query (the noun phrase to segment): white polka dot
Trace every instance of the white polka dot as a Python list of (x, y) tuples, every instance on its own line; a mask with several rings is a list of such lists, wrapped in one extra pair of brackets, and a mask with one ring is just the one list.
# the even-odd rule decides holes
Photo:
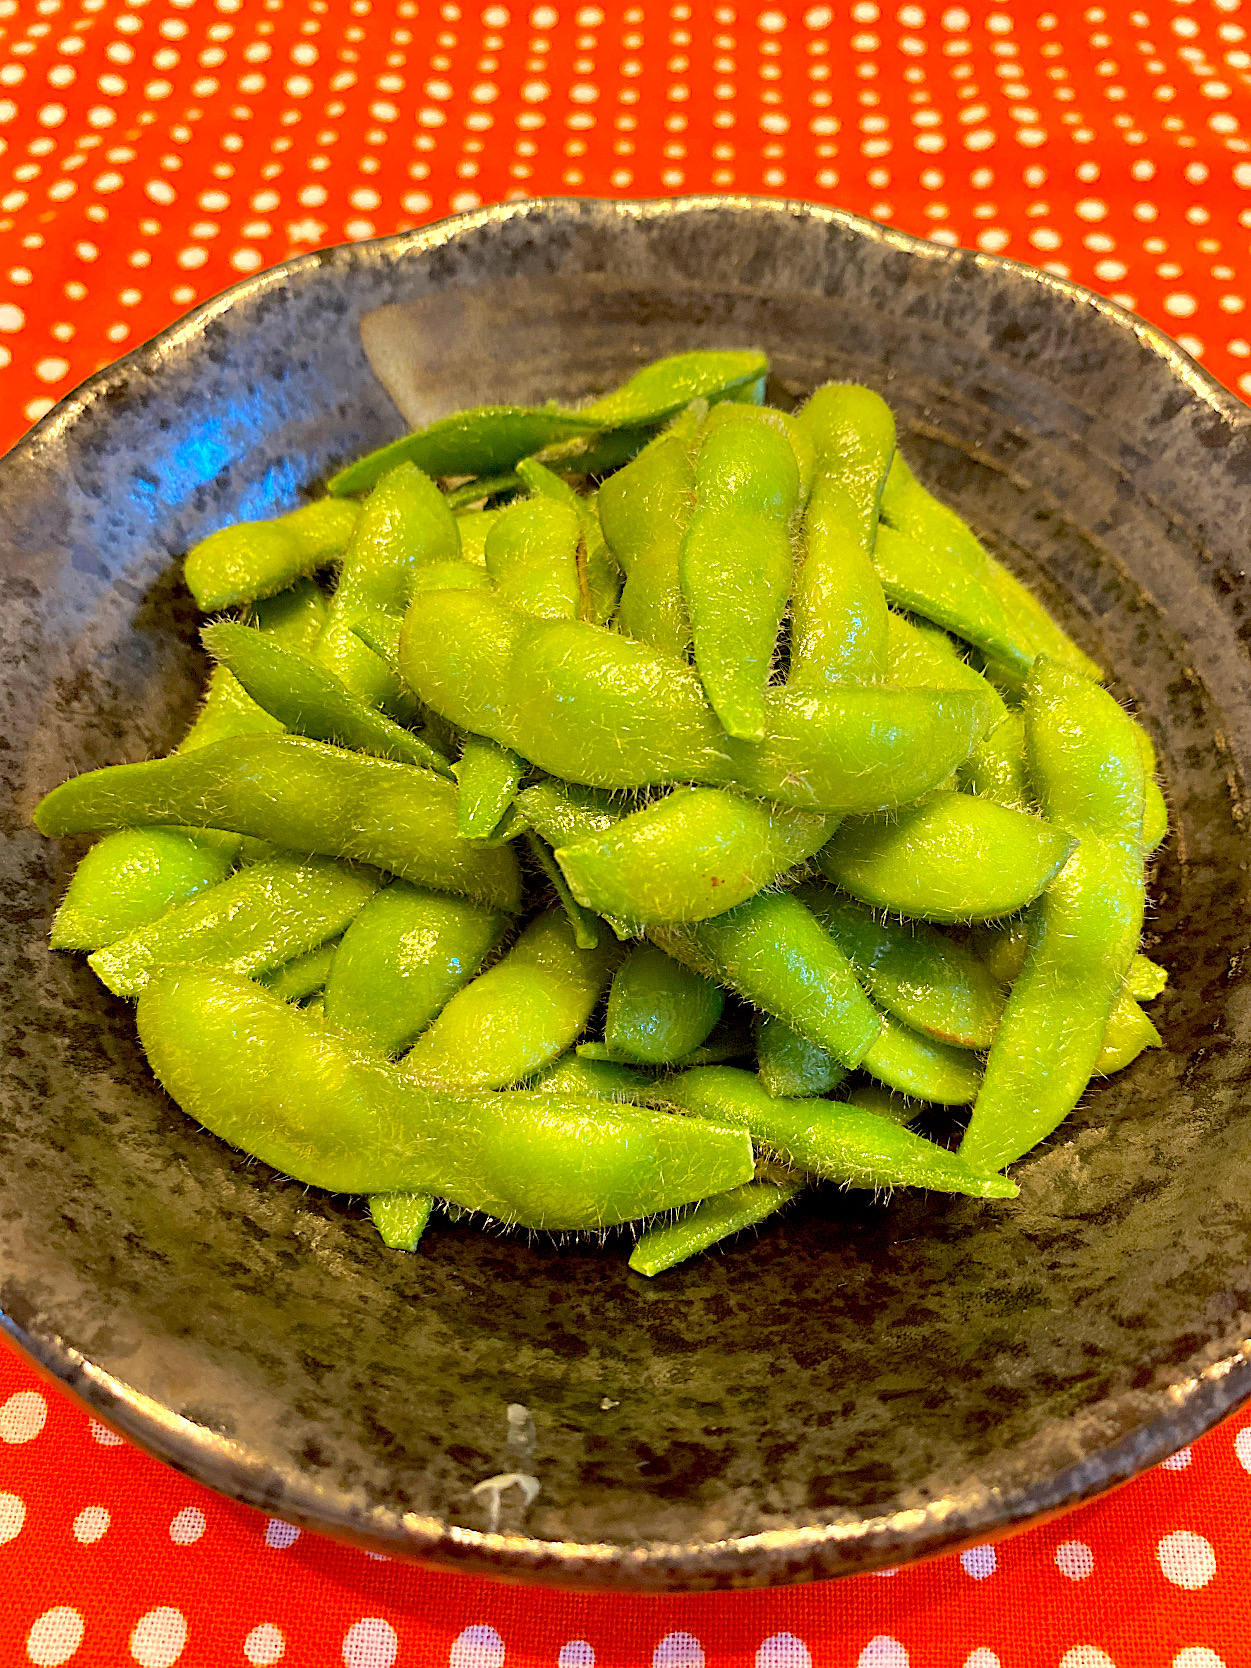
[[(355, 1622), (347, 1631), (342, 1642), (342, 1656), (346, 1668), (391, 1668), (398, 1652), (398, 1638), (396, 1632), (385, 1619), (378, 1617), (367, 1617)], [(450, 1661), (455, 1664), (456, 1644), (453, 1644)]]
[(1234, 1441), (1234, 1448), (1236, 1456), (1245, 1471), (1251, 1472), (1251, 1424), (1238, 1432)]
[(1177, 1531), (1162, 1538), (1157, 1547), (1157, 1558), (1162, 1572), (1166, 1579), (1175, 1585), (1190, 1590), (1195, 1590), (1207, 1584), (1216, 1573), (1216, 1559), (1211, 1543), (1205, 1538), (1188, 1531)]
[(1173, 1658), (1172, 1668), (1226, 1668), (1223, 1659), (1215, 1652), (1205, 1647), (1192, 1646), (1183, 1649)]
[(980, 1545), (965, 1550), (960, 1555), (960, 1562), (966, 1573), (974, 1580), (983, 1580), (994, 1574), (997, 1568), (997, 1556), (995, 1548), (990, 1545)]
[(861, 1652), (857, 1662), (857, 1668), (909, 1668), (910, 1660), (907, 1650), (897, 1639), (886, 1635), (878, 1635), (871, 1639)]
[(984, 230), (978, 234), (977, 243), (979, 248), (987, 252), (996, 253), (1002, 250), (1010, 240), (1010, 235), (1004, 228), (992, 227)]
[(208, 253), (203, 247), (190, 246), (180, 250), (177, 256), (177, 260), (180, 267), (189, 270), (195, 269), (205, 264), (208, 258)]
[(578, 1639), (568, 1641), (562, 1646), (558, 1655), (558, 1668), (595, 1668), (595, 1653), (593, 1647), (585, 1640)]
[(803, 1641), (790, 1632), (783, 1632), (772, 1636), (763, 1641), (756, 1654), (756, 1668), (812, 1668), (811, 1652)]
[(161, 1606), (147, 1613), (138, 1620), (131, 1632), (129, 1643), (131, 1655), (142, 1668), (171, 1668), (183, 1651), (187, 1637), (186, 1622), (181, 1612), (173, 1607)]
[(467, 191), (454, 194), (450, 201), (450, 207), (455, 212), (465, 212), (480, 207), (482, 199), (476, 192)]
[(58, 103), (49, 103), (40, 107), (37, 114), (39, 122), (46, 127), (53, 127), (61, 125), (65, 120), (68, 113), (66, 105)]
[(1092, 1550), (1086, 1543), (1079, 1541), (1065, 1541), (1058, 1546), (1055, 1553), (1055, 1562), (1058, 1569), (1071, 1580), (1076, 1581), (1085, 1579), (1092, 1573), (1094, 1565), (1094, 1556)]
[(1184, 292), (1173, 292), (1165, 297), (1164, 302), (1165, 310), (1171, 315), (1177, 317), (1191, 317), (1197, 310), (1198, 303), (1194, 297)]
[(189, 1545), (199, 1540), (206, 1531), (206, 1519), (203, 1512), (197, 1507), (189, 1506), (180, 1510), (170, 1523), (169, 1534), (172, 1541), (178, 1545)]
[[(31, 422), (37, 421), (49, 412), (55, 404), (53, 400), (46, 398), (38, 398), (28, 401), (23, 409), (26, 416)], [(1244, 380), (1251, 381), (1251, 378)]]
[(6, 1543), (14, 1539), (21, 1531), (25, 1522), (26, 1510), (24, 1502), (17, 1495), (6, 1492), (0, 1494), (0, 1544)]
[(1067, 1651), (1059, 1663), (1058, 1668), (1117, 1668), (1110, 1657), (1098, 1647), (1088, 1644), (1077, 1646)]
[(166, 181), (161, 179), (147, 181), (144, 188), (145, 194), (154, 202), (164, 206), (170, 206), (176, 199), (176, 193), (173, 187)]
[[(1162, 1461), (1161, 1468), (1168, 1470), (1182, 1470), (1190, 1466), (1192, 1458), (1191, 1450), (1188, 1445)], [(1194, 351), (1188, 344), (1195, 341), (1194, 337), (1184, 339), (1183, 345), (1187, 345), (1187, 351)]]
[(249, 1663), (259, 1668), (269, 1668), (281, 1659), (285, 1651), (285, 1639), (280, 1630), (272, 1624), (266, 1623), (253, 1628), (244, 1639), (243, 1652)]
[(268, 1546), (275, 1549), (285, 1549), (297, 1541), (301, 1533), (300, 1528), (283, 1520), (270, 1518), (265, 1529), (265, 1541)]
[(0, 331), (11, 333), (20, 331), (25, 323), (25, 315), (21, 308), (11, 303), (0, 304)]
[(70, 1660), (81, 1645), (85, 1632), (83, 1618), (77, 1610), (67, 1606), (60, 1606), (47, 1611), (34, 1622), (27, 1635), (26, 1652), (30, 1662), (42, 1668), (53, 1668)]
[(976, 1648), (965, 1660), (964, 1668), (1001, 1668), (1000, 1659), (994, 1651), (984, 1647)]
[[(47, 1417), (47, 1405), (43, 1396), (37, 1391), (21, 1391), (10, 1396), (0, 1408), (0, 1439), (9, 1444), (25, 1443), (37, 1437), (44, 1427)], [(0, 328), (17, 329), (20, 325), (7, 325), (0, 317)]]
[(704, 1668), (705, 1658), (701, 1642), (694, 1636), (686, 1632), (678, 1631), (664, 1636), (657, 1645), (652, 1656), (653, 1668)]
[(123, 1438), (95, 1419), (90, 1419), (90, 1431), (93, 1439), (99, 1444), (105, 1446), (122, 1445)]
[(246, 272), (254, 271), (264, 263), (260, 252), (253, 249), (242, 248), (236, 250), (231, 254), (230, 263), (237, 270)]

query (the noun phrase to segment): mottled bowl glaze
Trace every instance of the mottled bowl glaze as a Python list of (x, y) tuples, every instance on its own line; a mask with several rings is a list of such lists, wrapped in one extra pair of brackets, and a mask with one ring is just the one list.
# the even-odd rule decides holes
[[(114, 1425), (181, 1470), (270, 1512), (389, 1552), (508, 1578), (650, 1590), (784, 1583), (888, 1565), (1001, 1532), (1125, 1480), (1204, 1431), (1251, 1393), (1251, 1152), (1246, 832), (1251, 416), (1162, 335), (1077, 287), (1006, 261), (932, 246), (833, 210), (726, 197), (650, 203), (548, 202), (501, 206), (412, 233), (296, 259), (211, 302), (68, 397), (0, 466), (3, 609), (3, 1163), (0, 1167), (0, 1302), (10, 1337)], [(1056, 1136), (1018, 1166), (1020, 1200), (992, 1207), (945, 1197), (824, 1195), (759, 1234), (651, 1283), (628, 1272), (621, 1242), (559, 1245), (438, 1225), (414, 1257), (385, 1251), (357, 1201), (312, 1193), (229, 1150), (181, 1115), (151, 1082), (127, 1010), (74, 958), (49, 953), (46, 926), (82, 844), (41, 841), (27, 820), (39, 795), (74, 771), (167, 750), (189, 718), (205, 669), (176, 557), (216, 525), (293, 506), (338, 464), (402, 431), (400, 411), (369, 369), (361, 326), (373, 350), (398, 331), (407, 357), (390, 390), (410, 420), (479, 400), (577, 399), (600, 392), (650, 357), (689, 346), (762, 345), (772, 354), (774, 399), (789, 403), (831, 376), (872, 383), (894, 404), (908, 456), (1112, 673), (1155, 737), (1176, 825), (1158, 861), (1149, 939), (1172, 979), (1154, 1014), (1170, 1046), (1094, 1090)], [(473, 1483), (513, 1465), (504, 1410), (519, 1401), (534, 1413), (540, 1497), (491, 1534)]]

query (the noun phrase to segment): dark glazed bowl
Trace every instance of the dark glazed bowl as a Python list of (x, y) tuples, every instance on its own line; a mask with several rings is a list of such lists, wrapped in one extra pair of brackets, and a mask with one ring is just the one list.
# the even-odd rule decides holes
[[(729, 198), (638, 204), (559, 201), (493, 208), (414, 233), (294, 260), (212, 302), (66, 399), (0, 466), (4, 734), (3, 1162), (0, 1166), (0, 1298), (11, 1337), (121, 1430), (192, 1476), (274, 1513), (390, 1552), (508, 1578), (657, 1590), (792, 1582), (890, 1564), (998, 1533), (1091, 1496), (1183, 1446), (1251, 1394), (1251, 1146), (1244, 781), (1251, 740), (1247, 671), (1251, 416), (1163, 336), (1074, 286), (995, 258), (948, 251), (819, 207)], [(381, 338), (399, 318), (411, 336), (412, 374), (392, 390), (414, 419), (480, 400), (577, 399), (603, 390), (647, 358), (693, 345), (767, 347), (783, 403), (834, 376), (872, 383), (894, 404), (908, 455), (1107, 667), (1156, 737), (1176, 826), (1158, 862), (1151, 939), (1172, 980), (1154, 1013), (1170, 1046), (1095, 1089), (1055, 1137), (1018, 1166), (1020, 1200), (1000, 1207), (940, 1197), (827, 1195), (760, 1234), (651, 1283), (627, 1272), (621, 1243), (555, 1245), (440, 1226), (413, 1257), (385, 1251), (356, 1201), (311, 1193), (220, 1145), (161, 1096), (144, 1065), (128, 1009), (104, 993), (81, 960), (48, 952), (47, 921), (82, 846), (41, 841), (26, 820), (39, 795), (74, 771), (167, 750), (189, 717), (205, 669), (176, 556), (221, 522), (289, 507), (338, 465), (403, 427), (362, 352), (361, 321), (397, 304), (367, 327)], [(539, 1500), (492, 1534), (472, 1484), (515, 1465), (504, 1410), (519, 1401), (534, 1413)]]

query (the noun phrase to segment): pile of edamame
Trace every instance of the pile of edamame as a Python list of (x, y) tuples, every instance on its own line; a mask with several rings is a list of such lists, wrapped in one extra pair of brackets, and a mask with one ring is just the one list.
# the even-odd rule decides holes
[[(632, 1269), (651, 1276), (778, 1210), (810, 1183), (885, 1190), (909, 1185), (993, 1200), (1017, 1194), (1003, 1169), (1058, 1127), (1094, 1076), (1118, 1069), (1161, 1040), (1142, 1007), (1167, 976), (1140, 953), (1145, 862), (1168, 828), (1149, 737), (1101, 685), (1101, 672), (907, 465), (888, 405), (867, 387), (829, 383), (792, 413), (763, 405), (767, 359), (755, 351), (686, 352), (651, 364), (593, 405), (475, 407), (410, 434), (334, 476), (327, 495), (277, 519), (223, 527), (188, 553), (185, 570), (215, 665), (192, 729), (169, 757), (83, 773), (46, 795), (34, 817), (46, 835), (103, 834), (81, 860), (51, 929), (55, 948), (83, 950), (108, 989), (137, 1001), (138, 1033), (156, 1076), (180, 1107), (221, 1138), (304, 1183), (365, 1197), (386, 1244), (413, 1251), (435, 1203), (527, 1229), (578, 1231), (633, 1224)], [(929, 1109), (972, 1108), (954, 1151)]]

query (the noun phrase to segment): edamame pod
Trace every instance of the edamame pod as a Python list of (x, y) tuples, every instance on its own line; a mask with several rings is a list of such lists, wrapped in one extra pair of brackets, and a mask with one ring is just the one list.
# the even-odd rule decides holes
[(1019, 685), (1032, 663), (1032, 653), (1014, 637), (1001, 601), (984, 582), (981, 574), (943, 559), (887, 524), (880, 527), (873, 554), (874, 567), (885, 595), (893, 604), (945, 628), (973, 644), (1001, 665)]
[(461, 554), (459, 530), (442, 494), (426, 474), (409, 462), (390, 470), (379, 482), (361, 510), (354, 535), (346, 553), (326, 626), (318, 646), (318, 657), (355, 694), (374, 707), (382, 707), (401, 717), (404, 713), (403, 699), (391, 673), (363, 648), (351, 629), (355, 618), (371, 610), (400, 614), (408, 604), (416, 576), (429, 565), (459, 561)]
[(723, 1125), (745, 1127), (758, 1142), (802, 1170), (845, 1185), (872, 1188), (915, 1186), (985, 1198), (1015, 1198), (1018, 1188), (1007, 1178), (982, 1170), (889, 1120), (840, 1101), (775, 1099), (768, 1096), (752, 1073), (732, 1067), (699, 1068), (665, 1080), (658, 1092), (667, 1102)]
[[(531, 830), (526, 832), (526, 843), (533, 857), (555, 892), (572, 930), (576, 947), (581, 950), (592, 950), (598, 947), (601, 922), (599, 916), (579, 903), (574, 897), (547, 843)], [(620, 939), (635, 936), (634, 930), (620, 922), (615, 928)]]
[(628, 1066), (604, 1060), (586, 1059), (574, 1052), (564, 1055), (534, 1079), (530, 1086), (535, 1091), (584, 1095), (632, 1101), (647, 1097), (654, 1086), (653, 1080)]
[(1002, 696), (984, 676), (961, 657), (952, 638), (941, 628), (923, 620), (906, 618), (892, 610), (887, 615), (887, 681), (900, 688), (964, 689), (980, 696), (991, 715), (984, 733), (990, 734), (1007, 712)]
[(879, 916), (870, 909), (833, 890), (806, 885), (796, 894), (846, 954), (856, 974), (874, 1000), (913, 1029), (962, 1049), (986, 1049), (993, 1039), (1003, 1007), (1003, 994), (996, 979), (969, 948), (926, 924)]
[(324, 990), (333, 959), (341, 939), (336, 938), (288, 961), (261, 976), (260, 982), (285, 1001), (299, 1002)]
[(979, 738), (968, 758), (958, 769), (958, 780), (963, 790), (1012, 808), (1024, 810), (1030, 806), (1032, 797), (1025, 755), (1024, 719), (1019, 711), (1008, 711), (995, 727)]
[(837, 825), (836, 820), (796, 812), (719, 789), (680, 789), (617, 822), (606, 831), (559, 846), (555, 854), (577, 900), (605, 916), (643, 925), (705, 919), (733, 908), (821, 849)]
[[(123, 828), (98, 840), (79, 864), (52, 926), (52, 948), (98, 949), (158, 918), (171, 905), (224, 878), (240, 855), (241, 840), (215, 829)], [(207, 696), (179, 749), (185, 752), (236, 735), (278, 732), (282, 725), (254, 702), (227, 668), (219, 665), (210, 676)], [(298, 648), (312, 645), (320, 633), (326, 614), (325, 597), (312, 581), (304, 580), (288, 591), (261, 602), (253, 612), (259, 630), (280, 643)]]
[(1038, 896), (1059, 870), (1074, 848), (1075, 837), (1050, 822), (972, 795), (939, 791), (889, 817), (845, 821), (816, 859), (823, 875), (862, 902), (925, 920), (948, 922), (990, 919), (1014, 913)]
[(429, 1194), (408, 1192), (373, 1194), (369, 1200), (370, 1216), (387, 1248), (411, 1252), (416, 1250), (429, 1219), (434, 1201)]
[(778, 1211), (804, 1188), (802, 1178), (792, 1182), (754, 1181), (701, 1202), (678, 1220), (649, 1229), (637, 1242), (628, 1261), (630, 1269), (651, 1278), (696, 1255), (732, 1235), (757, 1224)]
[(1151, 1020), (1127, 991), (1122, 990), (1113, 1003), (1092, 1075), (1108, 1075), (1127, 1066), (1146, 1049), (1162, 1047), (1162, 1038)]
[(580, 598), (577, 554), (581, 523), (573, 506), (545, 497), (522, 499), (509, 506), (489, 532), (485, 546), (485, 569), (496, 584), (501, 600), (523, 612), (544, 619), (573, 619), (578, 616)]
[(203, 963), (241, 974), (259, 974), (275, 969), (342, 932), (376, 891), (379, 877), (371, 870), (354, 868), (325, 858), (282, 856), (246, 867), (217, 885), (174, 906), (159, 919), (89, 956), (89, 964), (105, 985), (117, 995), (134, 996), (161, 970), (189, 963)]
[(609, 994), (603, 1041), (613, 1054), (649, 1065), (666, 1065), (686, 1057), (705, 1042), (721, 1017), (724, 996), (716, 984), (671, 959), (659, 949), (650, 945), (634, 950), (615, 972)]
[(571, 507), (577, 515), (580, 535), (576, 551), (576, 566), (579, 594), (578, 616), (597, 624), (606, 623), (615, 611), (621, 584), (620, 569), (606, 542), (598, 514), (596, 495), (580, 495), (563, 479), (534, 457), (519, 463), (517, 473), (534, 495)]
[(518, 461), (551, 444), (593, 434), (605, 425), (591, 415), (547, 406), (477, 406), (442, 418), (369, 454), (335, 474), (328, 483), (329, 493), (341, 496), (366, 491), (395, 468), (408, 462), (433, 477), (473, 476), (488, 479), (510, 472)]
[(1086, 1086), (1098, 1060), (1114, 1003), (1122, 990), (1141, 932), (1144, 904), (1142, 837), (1145, 773), (1133, 725), (1116, 701), (1094, 682), (1040, 655), (1027, 686), (1025, 708), (1031, 774), (1043, 813), (1080, 842), (1030, 914), (1026, 959), (1009, 995), (962, 1148), (971, 1162), (1001, 1167), (1034, 1147), (1068, 1115)]
[(603, 483), (598, 496), (599, 515), (609, 547), (625, 575), (617, 621), (620, 630), (636, 640), (684, 661), (692, 638), (679, 578), (679, 558), (683, 537), (695, 507), (695, 471), (687, 436), (670, 430), (654, 439), (630, 464)]
[(603, 428), (631, 427), (664, 421), (697, 399), (727, 398), (761, 380), (768, 371), (768, 358), (761, 352), (737, 350), (695, 350), (660, 358), (643, 367), (616, 390), (580, 410), (583, 417), (595, 419)]
[(802, 809), (827, 813), (859, 811), (907, 802), (944, 779), (965, 756), (986, 722), (986, 703), (964, 692), (847, 688), (819, 692), (767, 691), (768, 735), (758, 745), (726, 738), (689, 667), (620, 636), (585, 623), (529, 620), (490, 595), (448, 591), (427, 595), (406, 614), (399, 647), (402, 675), (424, 702), (453, 723), (511, 747), (544, 770), (595, 787), (633, 787), (677, 781), (731, 786)]
[(1045, 653), (1074, 670), (1099, 679), (1103, 676), (1098, 666), (1078, 648), (1025, 586), (987, 553), (965, 522), (948, 506), (940, 502), (917, 479), (900, 453), (896, 453), (884, 492), (881, 512), (883, 520), (930, 554), (936, 572), (958, 567), (979, 580), (981, 586), (999, 601), (1000, 612), (1017, 647), (1008, 662), (1014, 673), (1023, 654), (1030, 663), (1036, 654)]
[(466, 840), (485, 840), (494, 835), (513, 801), (524, 765), (517, 754), (485, 738), (469, 735), (454, 771), (458, 782), (457, 833)]
[(871, 558), (877, 534), (878, 509), (895, 442), (894, 418), (888, 406), (873, 391), (852, 385), (830, 384), (815, 392), (798, 416), (798, 425), (811, 436), (816, 458), (816, 477), (804, 520), (804, 546), (793, 589), (789, 687), (821, 686), (849, 678), (874, 679), (884, 673), (887, 653), (887, 612), (885, 598)]
[(289, 732), (451, 775), (453, 767), (440, 751), (354, 694), (335, 674), (308, 655), (276, 643), (257, 630), (226, 620), (205, 626), (201, 634), (206, 649), (222, 665), (228, 668), (251, 698)]
[(798, 466), (789, 439), (764, 424), (739, 423), (708, 425), (695, 465), (697, 506), (684, 535), (679, 554), (679, 578), (691, 623), (695, 662), (707, 697), (728, 735), (758, 741), (765, 734), (766, 714), (763, 702), (779, 626), (790, 589), (792, 562), (788, 527), (799, 496)]
[(118, 830), (92, 846), (80, 861), (51, 926), (51, 944), (54, 949), (97, 950), (163, 916), (170, 907), (225, 880), (234, 858), (209, 841), (198, 840), (192, 833), (175, 828), (137, 827)]
[(345, 932), (326, 980), (326, 1018), (370, 1051), (396, 1056), (410, 1046), (456, 993), (472, 980), (505, 931), (506, 917), (462, 900), (396, 881), (372, 897)]
[[(455, 515), (461, 543), (461, 560), (474, 566), (481, 567), (485, 566), (485, 540), (503, 512), (499, 509), (463, 511)], [(450, 507), (453, 495), (449, 495), (448, 502)]]
[(600, 790), (549, 778), (524, 789), (517, 797), (517, 807), (550, 847), (564, 847), (610, 828), (628, 812), (627, 804)]
[(533, 921), (502, 961), (457, 992), (401, 1062), (405, 1076), (434, 1088), (497, 1088), (526, 1079), (556, 1059), (580, 1035), (608, 983), (619, 954), (610, 941), (593, 950), (579, 950), (564, 913), (556, 909)]
[(607, 1102), (596, 1097), (541, 1093), (431, 1093), (394, 1066), (355, 1055), (346, 1041), (248, 980), (197, 967), (155, 981), (140, 996), (137, 1027), (152, 1069), (174, 1100), (214, 1134), (301, 1182), (355, 1195), (420, 1191), (519, 1226), (555, 1230), (597, 1229), (660, 1212), (750, 1181), (755, 1165), (747, 1132)]
[(913, 1098), (941, 1105), (959, 1106), (972, 1104), (982, 1083), (978, 1059), (968, 1050), (950, 1046), (920, 1032), (888, 1013), (884, 1015), (881, 1032), (861, 1061), (861, 1067), (882, 1083)]
[(359, 507), (331, 498), (311, 503), (274, 520), (243, 522), (224, 527), (207, 536), (186, 555), (184, 573), (186, 582), (202, 612), (213, 612), (266, 598), (284, 590), (339, 555), (349, 546), (357, 521)]
[(775, 1098), (813, 1098), (828, 1094), (847, 1076), (846, 1070), (824, 1049), (800, 1035), (782, 1021), (768, 1014), (760, 1014), (756, 1026), (757, 1074), (767, 1094)]
[(808, 909), (794, 895), (762, 893), (725, 915), (689, 927), (654, 929), (649, 936), (676, 959), (713, 978), (829, 1051), (844, 1066), (857, 1066), (882, 1030), (882, 1018), (857, 983), (849, 961)]
[(489, 848), (461, 840), (455, 835), (456, 790), (448, 780), (405, 764), (359, 755), (300, 738), (274, 735), (245, 737), (157, 760), (109, 767), (74, 777), (44, 797), (33, 813), (36, 826), (45, 834), (58, 835), (145, 824), (205, 824), (274, 841), (291, 849), (369, 863), (438, 890), (461, 893), (488, 908), (514, 910), (520, 902), (520, 876), (515, 857), (507, 847)]

